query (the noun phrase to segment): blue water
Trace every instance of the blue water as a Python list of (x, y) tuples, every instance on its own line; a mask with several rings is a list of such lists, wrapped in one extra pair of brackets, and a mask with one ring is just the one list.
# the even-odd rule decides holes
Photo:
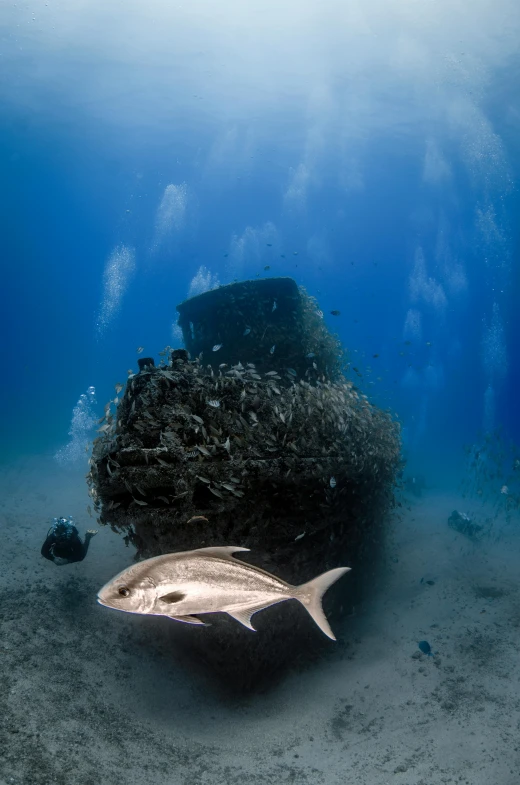
[[(225, 7), (215, 21), (211, 4), (196, 3), (191, 11), (168, 11), (159, 4), (149, 15), (139, 3), (113, 14), (120, 32), (110, 35), (110, 11), (55, 8), (5, 6), (2, 12), (4, 83), (0, 97), (4, 121), (1, 130), (5, 365), (10, 383), (2, 385), (2, 458), (55, 448), (66, 435), (71, 409), (81, 392), (93, 383), (102, 402), (134, 362), (137, 344), (153, 354), (172, 340), (175, 305), (187, 296), (191, 280), (202, 265), (222, 284), (256, 274), (291, 275), (318, 299), (332, 329), (373, 368), (370, 393), (377, 402), (397, 410), (418, 453), (451, 453), (483, 425), (486, 383), (494, 384), (496, 422), (518, 436), (519, 422), (515, 404), (518, 276), (517, 191), (518, 158), (515, 48), (488, 41), (499, 62), (480, 53), (477, 34), (451, 32), (444, 44), (435, 34), (449, 16), (447, 9), (423, 6), (433, 27), (429, 34), (415, 18), (404, 21), (402, 32), (393, 17), (367, 9), (343, 38), (320, 7), (308, 4), (295, 42), (290, 35), (290, 3), (281, 19), (273, 6), (241, 13)], [(134, 260), (118, 294), (103, 294), (103, 273), (115, 248), (128, 247)], [(498, 309), (500, 368), (482, 354), (482, 340), (495, 303)], [(117, 299), (101, 333), (95, 330), (105, 297)], [(422, 325), (407, 333), (413, 345), (403, 348), (406, 317), (411, 308)], [(504, 34), (517, 15), (510, 7), (494, 25)], [(238, 40), (224, 22), (236, 16)], [(425, 265), (414, 273), (414, 257), (422, 253)], [(415, 273), (415, 295), (409, 288)]]
[[(49, 462), (75, 438), (82, 446), (67, 453), (64, 462), (86, 471), (83, 443), (94, 437), (93, 421), (130, 369), (137, 370), (137, 346), (156, 358), (165, 345), (182, 346), (175, 307), (191, 292), (257, 276), (291, 276), (318, 300), (328, 327), (337, 333), (362, 377), (349, 373), (374, 403), (395, 413), (403, 425), (403, 451), (408, 473), (423, 472), (430, 487), (452, 491), (464, 476), (464, 444), (475, 444), (499, 427), (507, 442), (520, 443), (519, 389), (520, 205), (518, 182), (520, 171), (520, 10), (512, 0), (474, 6), (449, 2), (316, 2), (247, 2), (196, 0), (183, 4), (139, 0), (57, 4), (5, 3), (0, 10), (0, 142), (2, 241), (2, 384), (0, 388), (0, 460), (6, 469), (27, 456), (46, 456)], [(85, 419), (73, 409), (91, 385), (96, 390)]]

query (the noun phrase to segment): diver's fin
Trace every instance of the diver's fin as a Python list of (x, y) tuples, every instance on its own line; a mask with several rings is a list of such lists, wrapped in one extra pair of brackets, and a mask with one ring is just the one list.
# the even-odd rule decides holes
[(237, 546), (212, 546), (208, 547), (196, 549), (196, 552), (207, 554), (209, 556), (213, 556), (217, 557), (222, 558), (232, 559), (232, 554), (236, 552), (245, 552), (250, 550), (250, 549)]
[(294, 597), (300, 601), (307, 610), (315, 622), (325, 635), (331, 639), (336, 640), (324, 613), (321, 602), (323, 596), (329, 587), (339, 579), (343, 575), (352, 568), (343, 567), (331, 570), (302, 585), (295, 587)]
[(200, 625), (207, 626), (207, 624), (195, 616), (185, 615), (187, 616), (179, 616), (164, 614), (168, 618), (172, 620), (194, 625)]
[(283, 597), (279, 599), (275, 598), (258, 604), (239, 607), (235, 607), (234, 609), (224, 611), (229, 615), (251, 630), (256, 631), (251, 622), (251, 618), (256, 612), (271, 606), (289, 598), (290, 597)]

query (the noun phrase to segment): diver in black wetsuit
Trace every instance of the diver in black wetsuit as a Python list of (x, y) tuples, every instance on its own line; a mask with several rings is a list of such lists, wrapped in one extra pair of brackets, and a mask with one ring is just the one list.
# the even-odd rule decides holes
[(41, 551), (42, 556), (52, 561), (59, 566), (75, 562), (82, 561), (85, 557), (88, 550), (90, 539), (98, 532), (94, 530), (87, 530), (84, 542), (81, 541), (78, 530), (73, 522), (71, 517), (67, 518), (62, 517), (53, 519), (53, 523), (49, 530)]

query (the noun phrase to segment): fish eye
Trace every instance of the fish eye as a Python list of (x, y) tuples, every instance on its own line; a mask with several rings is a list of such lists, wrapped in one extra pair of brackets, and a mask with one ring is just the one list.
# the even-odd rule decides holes
[(130, 590), (126, 587), (120, 587), (118, 590), (119, 595), (123, 597), (128, 597), (130, 594)]

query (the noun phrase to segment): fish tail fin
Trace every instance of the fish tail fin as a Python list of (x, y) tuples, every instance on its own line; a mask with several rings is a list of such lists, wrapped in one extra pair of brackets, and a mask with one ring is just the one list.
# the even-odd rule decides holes
[(322, 606), (322, 600), (323, 596), (330, 586), (334, 583), (342, 576), (351, 569), (347, 567), (342, 567), (334, 569), (322, 574), (310, 581), (295, 588), (295, 592), (294, 597), (299, 600), (309, 613), (313, 620), (326, 636), (333, 640), (336, 640), (325, 615)]

